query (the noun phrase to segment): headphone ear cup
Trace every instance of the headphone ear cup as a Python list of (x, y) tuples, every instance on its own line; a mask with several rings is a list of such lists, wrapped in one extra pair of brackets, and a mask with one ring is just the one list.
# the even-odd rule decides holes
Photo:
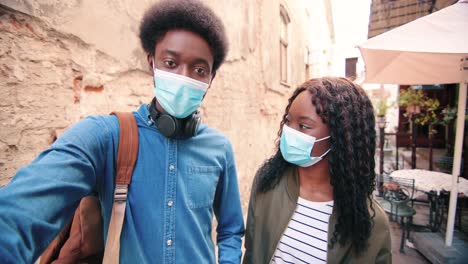
[(156, 125), (159, 131), (165, 136), (169, 138), (173, 138), (176, 136), (180, 126), (179, 121), (175, 118), (167, 114), (161, 114), (161, 115), (157, 120), (157, 121)]
[(197, 135), (198, 128), (200, 123), (201, 123), (201, 116), (199, 112), (200, 111), (195, 111), (190, 117), (187, 121), (184, 128), (184, 135), (188, 137), (192, 137)]

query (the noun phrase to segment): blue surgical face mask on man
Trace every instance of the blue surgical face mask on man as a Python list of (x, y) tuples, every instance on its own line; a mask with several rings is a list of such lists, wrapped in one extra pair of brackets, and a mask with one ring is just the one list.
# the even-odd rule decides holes
[(154, 89), (154, 93), (157, 100), (167, 113), (177, 118), (185, 118), (191, 114), (200, 107), (205, 94), (209, 86), (209, 84), (184, 76), (160, 70), (153, 66), (155, 87)]
[(320, 161), (331, 149), (329, 149), (319, 157), (310, 156), (315, 143), (321, 141), (328, 139), (330, 136), (325, 137), (320, 139), (316, 139), (315, 137), (302, 133), (294, 129), (284, 125), (280, 141), (280, 150), (282, 155), (284, 159), (290, 163), (303, 167), (308, 167), (313, 165)]

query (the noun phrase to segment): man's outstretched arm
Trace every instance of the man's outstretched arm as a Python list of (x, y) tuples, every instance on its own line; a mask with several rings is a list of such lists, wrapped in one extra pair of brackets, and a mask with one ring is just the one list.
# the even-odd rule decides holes
[(105, 132), (106, 127), (98, 119), (89, 118), (80, 122), (65, 133), (47, 150), (43, 152), (29, 164), (18, 171), (9, 184), (0, 190), (0, 254), (2, 263), (32, 263), (42, 252), (71, 218), (81, 198), (89, 194), (96, 185), (97, 177), (103, 170), (106, 157), (104, 149), (104, 138), (110, 134)]

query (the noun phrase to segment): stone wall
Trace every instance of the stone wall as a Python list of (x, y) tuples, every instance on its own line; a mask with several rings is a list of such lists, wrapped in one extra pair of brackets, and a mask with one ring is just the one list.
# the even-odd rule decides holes
[[(128, 111), (136, 109), (140, 104), (149, 102), (152, 97), (152, 79), (149, 74), (145, 56), (137, 39), (139, 22), (144, 11), (152, 1), (133, 1), (129, 0), (107, 1), (78, 0), (64, 1), (52, 1), (4, 0), (0, 6), (0, 114), (0, 186), (7, 184), (18, 168), (28, 163), (44, 149), (67, 128), (88, 115), (106, 114), (112, 111)], [(230, 52), (226, 62), (220, 69), (202, 106), (203, 121), (225, 134), (232, 140), (236, 156), (243, 207), (247, 205), (252, 178), (256, 170), (265, 158), (272, 154), (278, 126), (288, 98), (296, 86), (304, 81), (306, 76), (305, 51), (315, 37), (310, 35), (310, 10), (317, 14), (319, 9), (325, 14), (324, 5), (316, 2), (275, 0), (271, 1), (232, 0), (226, 1), (207, 0), (206, 2), (224, 21), (230, 41)], [(290, 78), (287, 86), (279, 83), (279, 48), (280, 4), (284, 5), (291, 19), (290, 26), (289, 66)], [(327, 16), (313, 20), (316, 27), (327, 26)], [(307, 61), (312, 65), (329, 65), (319, 61)], [(310, 72), (325, 72), (314, 67)]]

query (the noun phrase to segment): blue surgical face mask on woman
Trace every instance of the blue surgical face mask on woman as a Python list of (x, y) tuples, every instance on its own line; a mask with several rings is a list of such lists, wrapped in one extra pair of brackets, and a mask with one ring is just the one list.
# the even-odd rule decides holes
[(184, 76), (160, 70), (153, 66), (155, 87), (154, 89), (154, 93), (157, 100), (167, 113), (177, 118), (185, 118), (191, 114), (200, 107), (205, 94), (209, 86), (209, 84)]
[(325, 137), (320, 139), (316, 139), (315, 137), (302, 133), (294, 129), (284, 125), (280, 141), (280, 150), (282, 155), (284, 159), (290, 163), (303, 167), (308, 167), (313, 165), (319, 162), (331, 149), (329, 149), (319, 157), (310, 156), (315, 143), (321, 141), (328, 139), (330, 136)]

